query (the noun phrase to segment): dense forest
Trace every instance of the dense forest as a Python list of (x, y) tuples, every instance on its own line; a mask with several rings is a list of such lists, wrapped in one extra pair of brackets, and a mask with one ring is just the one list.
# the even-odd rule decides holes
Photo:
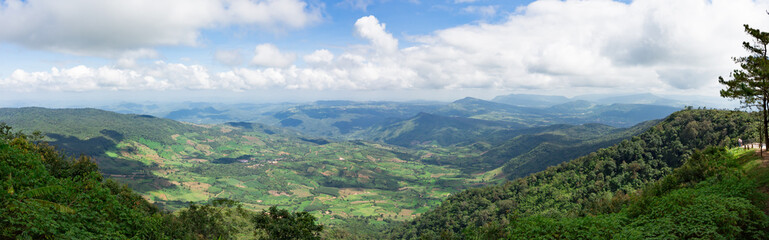
[(634, 193), (628, 194), (618, 193), (609, 200), (604, 199), (574, 216), (563, 216), (543, 214), (535, 215), (508, 215), (508, 223), (492, 222), (479, 227), (470, 227), (463, 231), (464, 237), (472, 239), (494, 239), (498, 238), (517, 239), (726, 239), (765, 239), (769, 237), (769, 218), (764, 214), (766, 197), (758, 188), (769, 183), (769, 174), (752, 149), (745, 150), (737, 148), (728, 151), (723, 148), (709, 147), (702, 151), (696, 150), (684, 164), (665, 177), (642, 188)]
[(291, 212), (274, 207), (258, 212), (243, 209), (239, 203), (225, 199), (215, 199), (205, 204), (192, 204), (187, 208), (171, 213), (163, 212), (126, 186), (102, 177), (96, 164), (87, 156), (68, 157), (41, 140), (40, 135), (27, 135), (12, 131), (7, 125), (0, 123), (0, 174), (2, 178), (0, 194), (0, 226), (0, 238), (7, 239), (223, 239), (318, 239), (323, 227), (315, 223), (315, 217), (305, 212)]
[[(464, 233), (471, 235), (497, 228), (504, 229), (509, 226), (512, 234), (524, 227), (518, 219), (532, 222), (541, 221), (540, 227), (546, 225), (548, 220), (557, 224), (575, 224), (580, 221), (611, 222), (615, 221), (607, 218), (590, 218), (597, 212), (601, 212), (604, 203), (616, 202), (661, 179), (683, 165), (697, 150), (712, 146), (735, 146), (737, 138), (757, 139), (756, 114), (734, 111), (704, 110), (685, 110), (673, 114), (646, 132), (616, 145), (550, 168), (535, 174), (499, 185), (467, 190), (449, 197), (438, 207), (393, 229), (391, 233), (393, 238), (462, 238)], [(532, 231), (549, 231), (545, 229), (528, 229)], [(764, 215), (759, 225), (766, 224)], [(509, 231), (494, 231), (503, 235)], [(607, 217), (620, 217), (615, 214)]]

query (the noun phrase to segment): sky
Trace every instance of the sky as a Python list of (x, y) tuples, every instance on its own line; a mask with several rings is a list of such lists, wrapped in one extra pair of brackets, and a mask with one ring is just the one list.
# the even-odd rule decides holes
[(717, 98), (722, 87), (717, 81), (718, 76), (727, 77), (736, 66), (731, 58), (745, 55), (741, 42), (750, 40), (743, 30), (743, 24), (769, 31), (769, 0), (648, 0), (626, 1), (596, 0), (327, 0), (142, 0), (120, 1), (88, 0), (0, 0), (0, 106), (35, 105), (99, 104), (111, 102), (170, 101), (254, 102), (307, 101), (327, 99), (372, 100), (451, 100), (469, 96), (489, 99), (497, 95), (516, 93), (559, 95), (651, 93), (662, 96), (700, 96)]

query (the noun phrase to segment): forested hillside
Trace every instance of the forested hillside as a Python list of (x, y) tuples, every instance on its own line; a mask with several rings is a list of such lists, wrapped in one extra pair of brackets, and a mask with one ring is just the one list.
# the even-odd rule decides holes
[[(447, 137), (442, 141), (431, 141), (427, 144), (412, 146), (429, 151), (439, 153), (423, 159), (427, 163), (455, 166), (467, 173), (494, 172), (498, 178), (506, 177), (512, 179), (545, 169), (550, 166), (585, 155), (601, 148), (610, 146), (645, 131), (657, 122), (651, 121), (629, 128), (617, 128), (600, 124), (569, 125), (559, 124), (542, 127), (515, 129), (486, 129), (483, 135), (473, 136), (463, 132), (472, 132), (472, 128), (462, 130), (454, 129), (443, 129), (436, 135), (429, 134), (417, 135), (421, 138), (437, 138), (448, 131), (466, 138)], [(452, 139), (464, 139), (450, 146), (443, 146), (438, 144)], [(415, 134), (409, 132), (400, 136)], [(416, 130), (412, 132), (423, 132)]]
[(450, 146), (459, 144), (466, 145), (481, 141), (487, 142), (490, 135), (506, 130), (520, 129), (525, 126), (513, 123), (457, 117), (448, 117), (421, 112), (412, 118), (394, 123), (389, 125), (376, 127), (368, 129), (363, 133), (353, 135), (356, 137), (373, 140), (395, 145), (407, 147), (419, 148), (426, 145)]
[(765, 213), (768, 209), (766, 203), (767, 199), (765, 192), (769, 184), (769, 171), (766, 160), (759, 158), (755, 151), (751, 149), (708, 147), (705, 151), (696, 150), (682, 165), (663, 178), (627, 195), (620, 191), (609, 200), (604, 199), (590, 207), (570, 216), (563, 216), (543, 214), (531, 215), (510, 215), (505, 222), (492, 222), (480, 227), (469, 227), (462, 233), (466, 239), (495, 239), (499, 238), (514, 239), (551, 239), (556, 238), (573, 239), (769, 239), (769, 219)]
[(736, 138), (755, 139), (756, 127), (752, 125), (757, 117), (745, 112), (710, 110), (688, 110), (675, 113), (647, 131), (631, 139), (535, 174), (500, 185), (466, 190), (451, 196), (438, 207), (392, 231), (393, 238), (415, 238), (419, 237), (436, 238), (440, 236), (449, 237), (459, 237), (464, 229), (478, 227), (493, 223), (504, 225), (510, 222), (511, 216), (515, 218), (533, 216), (562, 217), (574, 217), (584, 215), (600, 203), (629, 194), (671, 173), (673, 168), (680, 167), (697, 150), (711, 145), (718, 146), (736, 145)]
[(85, 156), (74, 158), (67, 157), (36, 137), (11, 131), (10, 127), (0, 123), (0, 216), (0, 238), (5, 239), (236, 239), (283, 239), (287, 236), (304, 239), (317, 239), (323, 228), (315, 223), (315, 218), (306, 212), (293, 213), (273, 207), (266, 211), (259, 212), (247, 211), (239, 203), (224, 199), (215, 199), (203, 205), (193, 204), (172, 214), (164, 213), (129, 188), (110, 179), (105, 180), (97, 170), (98, 166)]

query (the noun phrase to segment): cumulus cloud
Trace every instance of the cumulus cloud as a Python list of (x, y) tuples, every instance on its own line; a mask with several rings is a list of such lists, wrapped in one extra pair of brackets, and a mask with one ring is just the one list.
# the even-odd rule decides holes
[(365, 39), (369, 40), (372, 46), (381, 51), (392, 52), (398, 49), (398, 40), (385, 30), (385, 23), (379, 23), (377, 18), (373, 16), (368, 16), (358, 19), (355, 23), (355, 28), (356, 34)]
[(234, 25), (248, 25), (259, 26), (266, 29), (292, 29), (304, 27), (321, 19), (320, 9), (301, 0), (166, 0), (162, 1), (148, 0), (116, 1), (90, 0), (71, 0), (67, 1), (51, 0), (0, 0), (0, 41), (13, 43), (36, 49), (43, 49), (83, 55), (114, 56), (128, 50), (166, 45), (196, 45), (202, 29)]
[(324, 48), (302, 57), (308, 67), (298, 67), (292, 64), (296, 55), (282, 52), (272, 44), (259, 45), (251, 62), (260, 68), (237, 68), (222, 72), (213, 72), (202, 66), (158, 62), (150, 66), (124, 70), (105, 67), (100, 68), (78, 67), (40, 72), (18, 71), (0, 81), (0, 88), (39, 86), (44, 88), (68, 90), (107, 89), (224, 89), (241, 90), (279, 88), (288, 89), (358, 89), (365, 90), (388, 89), (467, 89), (471, 88), (515, 90), (524, 89), (614, 89), (642, 92), (716, 92), (720, 87), (715, 80), (719, 75), (727, 75), (735, 66), (730, 57), (745, 55), (739, 44), (749, 38), (741, 31), (744, 23), (769, 31), (769, 22), (763, 9), (769, 9), (769, 1), (731, 0), (677, 0), (639, 0), (629, 3), (596, 0), (592, 1), (535, 1), (498, 23), (476, 23), (436, 31), (424, 36), (418, 36), (408, 47), (400, 48), (398, 41), (375, 16), (360, 17), (354, 24), (355, 34), (369, 42), (366, 46), (351, 46), (334, 55)]
[(321, 50), (317, 50), (310, 54), (304, 56), (303, 59), (306, 63), (311, 64), (325, 64), (329, 63), (333, 60), (334, 56), (331, 52), (325, 49), (319, 49)]
[(275, 46), (271, 44), (260, 44), (255, 49), (255, 56), (252, 58), (251, 63), (252, 65), (272, 67), (285, 67), (289, 66), (295, 61), (296, 55), (292, 53), (283, 53)]

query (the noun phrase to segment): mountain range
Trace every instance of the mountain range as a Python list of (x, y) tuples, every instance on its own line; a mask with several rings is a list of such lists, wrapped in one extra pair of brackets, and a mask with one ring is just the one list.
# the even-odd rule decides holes
[[(709, 158), (716, 155), (737, 160), (749, 152), (698, 152), (708, 146), (734, 146), (738, 137), (752, 142), (756, 134), (751, 124), (757, 114), (716, 110), (678, 110), (667, 106), (629, 103), (600, 104), (593, 101), (529, 96), (528, 107), (466, 97), (451, 103), (322, 101), (309, 104), (239, 105), (237, 112), (224, 105), (194, 104), (194, 109), (170, 110), (166, 116), (185, 118), (205, 117), (216, 121), (237, 120), (250, 116), (247, 121), (229, 121), (213, 124), (190, 123), (146, 114), (127, 114), (93, 109), (0, 108), (0, 122), (27, 133), (39, 131), (48, 143), (74, 156), (81, 154), (90, 155), (104, 176), (127, 185), (153, 204), (169, 211), (182, 211), (191, 203), (204, 204), (223, 197), (239, 202), (247, 209), (267, 209), (271, 206), (313, 214), (323, 225), (336, 226), (329, 233), (367, 238), (385, 234), (391, 238), (445, 238), (456, 239), (484, 236), (528, 236), (516, 219), (536, 227), (545, 226), (536, 220), (546, 216), (547, 221), (586, 221), (581, 216), (620, 217), (612, 221), (645, 226), (618, 201), (638, 207), (641, 203), (626, 196), (652, 190), (641, 190), (658, 183), (667, 187), (653, 195), (641, 195), (645, 198), (666, 197), (672, 187), (658, 181), (676, 181), (675, 189), (691, 188), (689, 173), (716, 174), (708, 171), (687, 169), (711, 169), (712, 165), (696, 165), (689, 157)], [(642, 236), (612, 224), (614, 236)], [(124, 109), (174, 109), (168, 107), (125, 104)], [(668, 176), (682, 176), (672, 180), (664, 180)], [(739, 164), (739, 169), (753, 169)]]

